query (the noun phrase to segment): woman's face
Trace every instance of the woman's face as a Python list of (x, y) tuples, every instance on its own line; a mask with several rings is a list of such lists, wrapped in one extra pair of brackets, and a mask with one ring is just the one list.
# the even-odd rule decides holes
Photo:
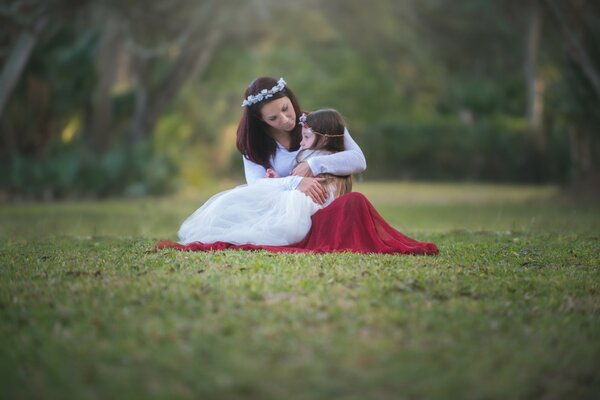
[(302, 130), (302, 140), (300, 143), (300, 147), (304, 149), (306, 149), (311, 148), (315, 141), (316, 136), (315, 135), (310, 129), (304, 128)]
[(295, 128), (296, 122), (296, 115), (290, 99), (287, 97), (283, 97), (265, 104), (261, 110), (261, 119), (273, 128), (277, 130), (289, 132)]

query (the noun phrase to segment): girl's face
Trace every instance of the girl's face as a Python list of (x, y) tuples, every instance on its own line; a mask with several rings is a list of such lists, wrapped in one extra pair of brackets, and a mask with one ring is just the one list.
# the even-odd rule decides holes
[(307, 149), (312, 147), (315, 141), (316, 137), (316, 136), (310, 129), (304, 128), (302, 130), (302, 140), (300, 143), (300, 147), (304, 149)]
[(296, 124), (296, 115), (290, 99), (287, 97), (283, 97), (265, 104), (261, 109), (261, 117), (263, 121), (273, 128), (277, 130), (289, 132), (295, 128)]

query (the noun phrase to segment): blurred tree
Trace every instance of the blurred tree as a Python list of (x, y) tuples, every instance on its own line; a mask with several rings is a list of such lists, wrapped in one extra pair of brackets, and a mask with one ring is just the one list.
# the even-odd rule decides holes
[[(157, 120), (178, 93), (182, 85), (191, 76), (202, 72), (210, 61), (216, 47), (221, 39), (224, 19), (228, 6), (227, 2), (219, 2), (212, 0), (192, 3), (185, 1), (173, 0), (157, 3), (152, 7), (135, 1), (119, 3), (120, 12), (125, 18), (126, 42), (131, 55), (135, 89), (135, 105), (129, 139), (133, 143), (142, 141), (151, 135)], [(163, 17), (169, 15), (168, 20)]]
[(574, 180), (577, 187), (586, 190), (600, 191), (600, 136), (597, 131), (600, 124), (600, 49), (598, 45), (600, 41), (600, 6), (598, 2), (582, 0), (567, 2), (559, 2), (552, 0), (545, 0), (545, 4), (550, 11), (559, 27), (567, 60), (562, 68), (561, 97), (559, 108), (567, 119), (566, 128), (569, 134), (572, 161), (574, 165)]
[[(395, 114), (400, 109), (406, 112), (412, 108), (418, 110), (419, 106), (431, 107), (431, 95), (440, 89), (443, 79), (438, 63), (433, 62), (432, 48), (419, 37), (421, 24), (416, 11), (417, 5), (412, 1), (402, 1), (384, 0), (370, 3), (367, 8), (361, 0), (331, 0), (318, 2), (328, 20), (339, 32), (344, 44), (352, 46), (373, 67), (375, 74), (384, 79), (392, 79), (382, 87), (388, 86), (388, 90), (381, 91), (380, 95), (384, 98), (390, 89), (396, 92), (394, 104)], [(372, 76), (360, 82), (364, 84), (377, 78)]]
[[(7, 106), (30, 60), (33, 51), (42, 38), (58, 30), (87, 3), (68, 0), (32, 1), (6, 0), (0, 7), (0, 22), (2, 26), (0, 33), (0, 60), (3, 65), (0, 74), (0, 121), (2, 121)], [(0, 136), (5, 145), (7, 151), (12, 152), (19, 151), (15, 136), (10, 134), (10, 130), (0, 127)], [(45, 85), (39, 80), (30, 80), (30, 90), (36, 91), (36, 87), (43, 90)], [(44, 139), (37, 142), (47, 143), (47, 132), (40, 132)]]
[(13, 0), (0, 7), (0, 16), (10, 29), (2, 29), (0, 39), (3, 66), (0, 84), (0, 110), (10, 109), (2, 117), (0, 125), (0, 163), (12, 172), (7, 176), (14, 188), (22, 187), (33, 173), (42, 187), (48, 160), (44, 160), (50, 146), (54, 146), (55, 155), (69, 165), (66, 169), (71, 170), (72, 158), (58, 155), (77, 149), (79, 156), (79, 172), (68, 173), (69, 179), (84, 179), (98, 182), (99, 191), (105, 193), (123, 188), (118, 179), (124, 182), (143, 178), (143, 171), (136, 170), (152, 164), (139, 161), (145, 157), (154, 157), (150, 142), (158, 120), (172, 104), (183, 86), (192, 77), (201, 75), (211, 62), (217, 47), (226, 41), (234, 43), (265, 30), (259, 21), (268, 19), (277, 2), (270, 0), (253, 0), (248, 2), (207, 0), (191, 2), (183, 0), (169, 0), (147, 3), (128, 1), (79, 2), (70, 0), (26, 1)]
[(525, 79), (527, 91), (527, 117), (530, 130), (535, 133), (536, 141), (539, 147), (543, 147), (543, 136), (541, 135), (542, 125), (543, 95), (543, 84), (540, 79), (539, 74), (539, 55), (542, 26), (542, 16), (541, 5), (538, 0), (532, 0), (527, 4), (529, 9), (528, 13), (526, 49), (525, 56)]
[(29, 3), (12, 0), (0, 6), (0, 20), (4, 26), (1, 31), (3, 48), (1, 59), (4, 66), (0, 74), (0, 118), (1, 118), (6, 105), (21, 75), (41, 32), (48, 23), (48, 8), (43, 2)]
[(91, 16), (92, 23), (99, 32), (96, 47), (94, 64), (96, 83), (93, 94), (89, 100), (85, 115), (83, 131), (84, 142), (93, 152), (102, 152), (109, 148), (118, 132), (113, 125), (113, 88), (117, 81), (119, 68), (122, 68), (124, 51), (117, 21), (118, 16), (110, 10), (106, 3), (101, 3), (92, 5)]
[(153, 133), (158, 120), (173, 102), (183, 86), (191, 77), (200, 76), (210, 64), (221, 43), (239, 41), (241, 36), (261, 28), (252, 22), (251, 16), (262, 13), (271, 6), (272, 1), (256, 0), (241, 3), (234, 0), (207, 0), (191, 2), (184, 0), (168, 0), (160, 2), (146, 3), (133, 1), (106, 1), (94, 9), (102, 31), (97, 56), (97, 73), (99, 78), (87, 132), (92, 148), (103, 149), (111, 140), (107, 142), (106, 133), (111, 118), (109, 105), (112, 94), (110, 88), (114, 86), (119, 62), (115, 62), (115, 54), (124, 54), (129, 62), (128, 67), (134, 103), (127, 140), (130, 144), (146, 141)]
[(600, 5), (596, 2), (581, 0), (569, 2), (562, 2), (558, 3), (552, 0), (546, 0), (546, 3), (559, 24), (563, 38), (568, 50), (568, 54), (577, 65), (586, 79), (589, 83), (598, 100), (600, 100), (600, 68), (596, 63), (594, 58), (595, 54), (589, 54), (595, 51), (598, 42), (600, 29), (598, 26), (598, 20), (600, 17)]
[[(0, 77), (0, 142), (5, 145), (0, 147), (0, 160), (8, 154), (25, 154), (42, 157), (46, 154), (48, 146), (59, 130), (57, 122), (65, 117), (80, 100), (79, 96), (69, 92), (69, 98), (50, 99), (64, 83), (70, 89), (80, 90), (74, 87), (79, 83), (71, 77), (71, 82), (66, 83), (63, 68), (72, 68), (76, 59), (80, 62), (91, 42), (91, 35), (83, 35), (79, 41), (73, 40), (68, 27), (72, 25), (72, 19), (83, 11), (87, 3), (68, 0), (36, 1), (20, 1), (14, 0), (6, 3), (0, 9), (0, 17), (3, 23), (2, 31), (4, 51), (2, 55), (4, 65)], [(71, 41), (73, 47), (67, 50), (58, 47), (65, 45), (65, 41)], [(12, 110), (11, 116), (5, 115), (9, 106)], [(40, 52), (36, 53), (36, 48), (47, 53), (42, 56)], [(86, 71), (84, 62), (79, 71)]]

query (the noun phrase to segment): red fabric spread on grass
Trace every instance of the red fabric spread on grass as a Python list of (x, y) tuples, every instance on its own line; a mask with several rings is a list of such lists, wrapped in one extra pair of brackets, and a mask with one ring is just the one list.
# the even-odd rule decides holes
[(169, 241), (162, 241), (156, 244), (155, 249), (170, 248), (186, 251), (210, 251), (231, 249), (244, 250), (263, 250), (287, 253), (302, 252), (319, 253), (342, 252), (349, 251), (359, 253), (437, 254), (438, 250), (435, 244), (427, 242), (420, 242), (397, 231), (382, 218), (365, 196), (357, 192), (351, 192), (337, 199), (328, 206), (313, 215), (311, 228), (304, 240), (295, 244), (284, 246), (250, 245), (235, 245), (224, 242), (207, 243), (195, 242), (185, 245)]

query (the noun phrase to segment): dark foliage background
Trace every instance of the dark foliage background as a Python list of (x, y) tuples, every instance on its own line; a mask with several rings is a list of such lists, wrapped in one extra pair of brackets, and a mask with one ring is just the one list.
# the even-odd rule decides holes
[(467, 180), (502, 182), (556, 183), (588, 189), (598, 182), (600, 95), (600, 6), (593, 1), (433, 0), (320, 1), (224, 0), (140, 2), (132, 1), (7, 1), (0, 8), (0, 196), (9, 199), (61, 198), (159, 194), (190, 186), (200, 186), (224, 177), (242, 180), (241, 161), (234, 145), (242, 93), (249, 82), (259, 75), (284, 76), (306, 110), (332, 106), (341, 111), (366, 155), (369, 167), (360, 179)]

